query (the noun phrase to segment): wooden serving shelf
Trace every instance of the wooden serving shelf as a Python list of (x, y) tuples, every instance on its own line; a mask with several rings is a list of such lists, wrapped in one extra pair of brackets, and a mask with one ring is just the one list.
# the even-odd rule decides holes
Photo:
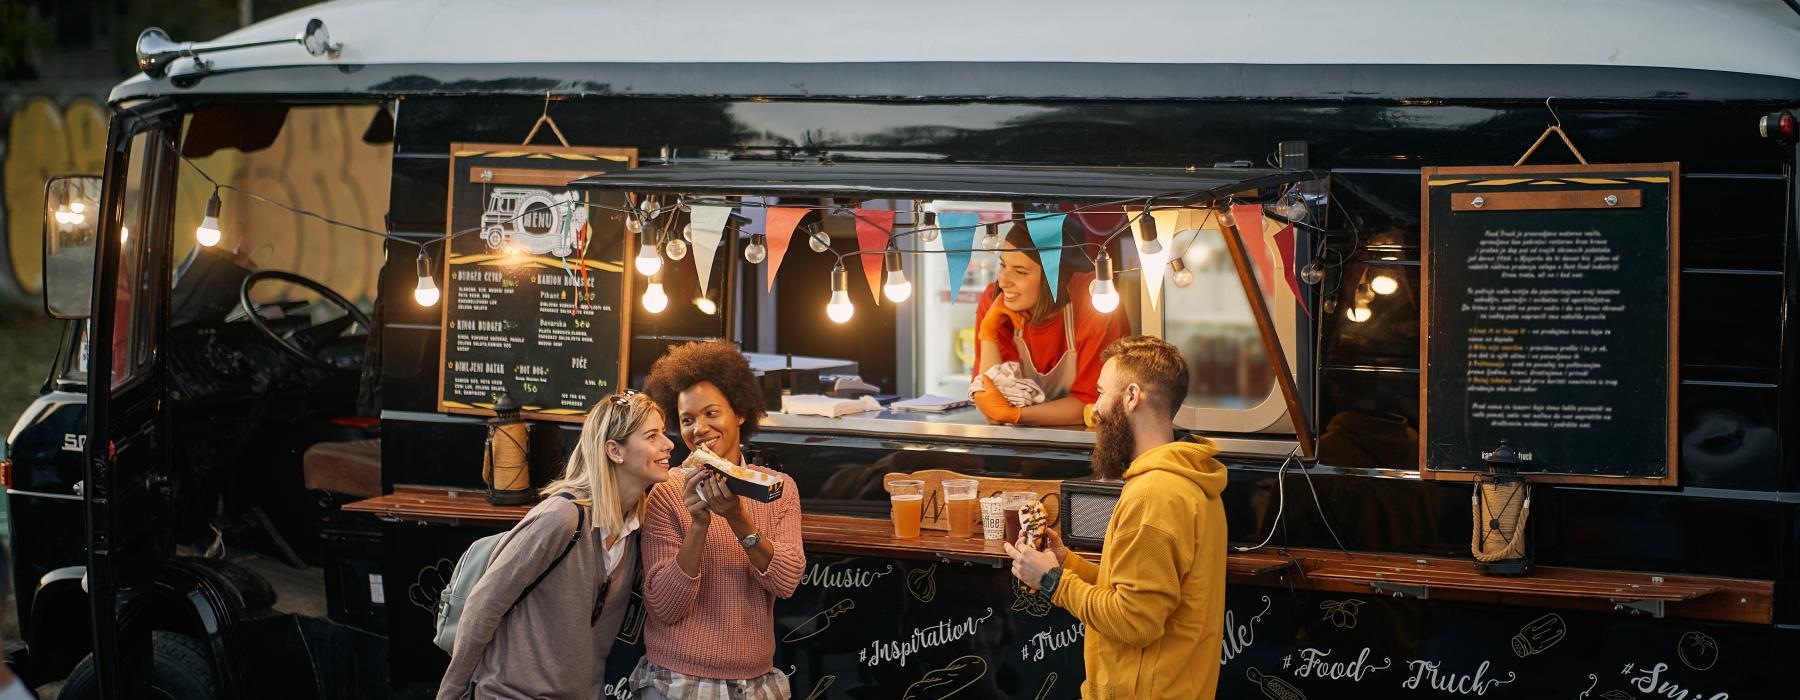
[[(1537, 567), (1524, 577), (1491, 577), (1476, 571), (1469, 559), (1289, 548), (1227, 553), (1227, 578), (1234, 584), (1279, 585), (1316, 590), (1523, 606), (1767, 624), (1773, 622), (1773, 581), (1557, 567)], [(883, 519), (806, 513), (802, 521), (803, 540), (808, 550), (843, 554), (963, 562), (1000, 568), (1010, 564), (1001, 542), (978, 538), (950, 538), (942, 531), (924, 530), (919, 538), (895, 539), (890, 521)], [(481, 491), (398, 485), (393, 493), (344, 505), (343, 510), (371, 513), (390, 521), (508, 528), (530, 510), (530, 506), (491, 506)], [(1098, 563), (1100, 552), (1076, 549), (1077, 555)]]

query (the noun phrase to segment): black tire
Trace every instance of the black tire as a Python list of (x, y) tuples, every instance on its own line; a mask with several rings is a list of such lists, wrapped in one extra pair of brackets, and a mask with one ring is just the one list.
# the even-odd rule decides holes
[[(216, 697), (216, 680), (206, 647), (201, 641), (187, 635), (164, 631), (153, 631), (152, 636), (153, 658), (151, 677), (151, 697), (175, 700), (209, 700)], [(67, 678), (58, 697), (70, 700), (86, 700), (99, 697), (96, 674), (94, 668), (94, 657), (90, 654), (77, 664)]]

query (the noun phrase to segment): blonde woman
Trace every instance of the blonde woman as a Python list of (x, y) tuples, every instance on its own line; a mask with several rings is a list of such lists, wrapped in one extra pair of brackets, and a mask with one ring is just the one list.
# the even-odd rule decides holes
[(587, 416), (577, 445), (561, 478), (541, 489), (545, 497), (497, 545), (487, 572), (473, 588), (458, 626), (451, 661), (438, 692), (439, 700), (466, 698), (595, 698), (604, 683), (604, 663), (626, 608), (638, 554), (637, 533), (648, 489), (668, 478), (672, 443), (664, 433), (663, 410), (645, 394), (628, 391), (605, 397)]

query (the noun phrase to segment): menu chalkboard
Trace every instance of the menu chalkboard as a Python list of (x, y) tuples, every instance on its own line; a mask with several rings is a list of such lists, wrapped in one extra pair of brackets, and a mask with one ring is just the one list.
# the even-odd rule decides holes
[(444, 308), (438, 409), (445, 412), (487, 415), (501, 396), (510, 394), (528, 417), (578, 422), (596, 401), (622, 384), (626, 353), (623, 330), (629, 315), (623, 270), (624, 221), (616, 212), (627, 204), (621, 193), (581, 192), (565, 186), (572, 180), (636, 167), (636, 149), (551, 147), (452, 143), (444, 265)]
[(1660, 164), (1455, 168), (1428, 168), (1423, 171), (1421, 391), (1421, 473), (1428, 478), (1471, 479), (1487, 469), (1481, 456), (1506, 441), (1523, 459), (1520, 471), (1541, 482), (1674, 485), (1676, 477), (1675, 429), (1677, 372), (1679, 166)]

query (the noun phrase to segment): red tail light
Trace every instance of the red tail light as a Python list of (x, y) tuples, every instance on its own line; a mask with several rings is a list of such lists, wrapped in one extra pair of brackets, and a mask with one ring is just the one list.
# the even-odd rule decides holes
[(1783, 145), (1794, 143), (1800, 128), (1793, 113), (1786, 111), (1765, 115), (1759, 122), (1759, 132), (1763, 137), (1772, 139)]
[(9, 490), (13, 487), (13, 472), (14, 462), (9, 458), (0, 461), (0, 487)]

